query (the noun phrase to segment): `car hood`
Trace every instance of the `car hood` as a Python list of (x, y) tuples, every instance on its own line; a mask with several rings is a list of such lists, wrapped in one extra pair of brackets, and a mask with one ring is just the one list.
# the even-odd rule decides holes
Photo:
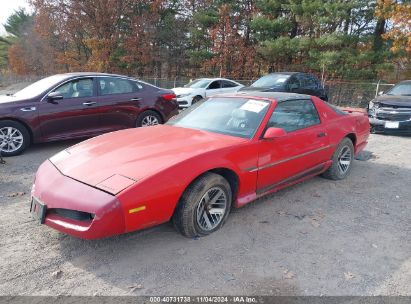
[(177, 87), (172, 89), (176, 95), (188, 94), (192, 94), (194, 92), (200, 91), (203, 89), (186, 88), (181, 87)]
[(109, 133), (85, 141), (67, 149), (53, 156), (50, 160), (59, 170), (63, 174), (84, 183), (104, 190), (111, 193), (116, 194), (139, 180), (157, 173), (180, 162), (213, 150), (220, 149), (245, 141), (245, 139), (222, 135), (209, 132), (166, 125), (151, 127), (130, 129)]
[(398, 96), (382, 95), (378, 97), (372, 102), (380, 104), (381, 106), (385, 106), (397, 108), (411, 108), (411, 96)]
[(2, 95), (0, 95), (0, 105), (23, 101), (23, 100), (17, 98), (12, 96)]

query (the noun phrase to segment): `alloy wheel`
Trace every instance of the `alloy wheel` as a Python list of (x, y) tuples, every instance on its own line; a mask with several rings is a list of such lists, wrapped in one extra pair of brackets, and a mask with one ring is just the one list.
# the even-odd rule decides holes
[(206, 231), (210, 231), (217, 227), (221, 222), (226, 214), (227, 204), (227, 198), (226, 194), (222, 188), (218, 187), (213, 187), (208, 190), (202, 197), (197, 207), (197, 223), (202, 229)]
[(21, 131), (16, 128), (12, 127), (4, 127), (0, 129), (0, 150), (3, 152), (11, 153), (16, 151), (20, 149), (22, 146), (24, 142), (23, 133), (22, 135)]
[(141, 126), (144, 127), (158, 125), (159, 123), (159, 122), (158, 118), (152, 115), (148, 115), (144, 117), (142, 121)]
[(340, 172), (340, 173), (344, 175), (349, 169), (352, 161), (352, 154), (351, 150), (348, 146), (344, 146), (341, 150), (340, 154), (338, 157), (338, 168)]

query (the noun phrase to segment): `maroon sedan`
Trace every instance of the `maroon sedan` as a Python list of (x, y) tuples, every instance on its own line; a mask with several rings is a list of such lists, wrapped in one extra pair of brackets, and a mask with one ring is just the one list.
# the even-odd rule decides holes
[(149, 126), (163, 123), (178, 113), (178, 106), (174, 93), (170, 90), (165, 90), (135, 79), (124, 76), (98, 73), (71, 73), (51, 76), (34, 83), (14, 94), (0, 97), (0, 151), (3, 156), (11, 156), (19, 154), (32, 143), (37, 143), (68, 139), (90, 137), (103, 133), (127, 128)]

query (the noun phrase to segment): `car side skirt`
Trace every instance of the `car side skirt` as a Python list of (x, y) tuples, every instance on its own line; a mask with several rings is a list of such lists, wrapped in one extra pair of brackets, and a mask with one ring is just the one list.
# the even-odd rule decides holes
[(241, 207), (261, 197), (278, 191), (289, 186), (294, 185), (311, 178), (323, 173), (331, 166), (332, 160), (327, 161), (327, 162), (319, 164), (314, 167), (299, 173), (286, 179), (279, 182), (263, 188), (257, 190), (255, 193), (238, 198), (237, 201), (236, 207), (240, 208)]

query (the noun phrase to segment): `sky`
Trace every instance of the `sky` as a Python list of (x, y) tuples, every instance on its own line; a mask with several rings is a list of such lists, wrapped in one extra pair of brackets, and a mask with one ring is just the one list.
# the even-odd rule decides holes
[(3, 25), (7, 20), (7, 19), (13, 12), (21, 7), (26, 9), (26, 11), (30, 11), (30, 8), (28, 3), (27, 0), (0, 0), (0, 35), (4, 35), (5, 31)]

